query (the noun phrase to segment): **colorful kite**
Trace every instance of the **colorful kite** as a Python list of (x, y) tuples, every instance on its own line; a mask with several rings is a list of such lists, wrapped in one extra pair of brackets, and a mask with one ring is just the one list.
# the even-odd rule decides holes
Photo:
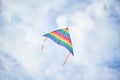
[(72, 45), (71, 39), (69, 33), (68, 28), (66, 28), (62, 29), (56, 30), (47, 34), (43, 35), (44, 36), (46, 37), (43, 43), (43, 45), (41, 49), (42, 50), (43, 50), (45, 41), (48, 39), (46, 38), (49, 38), (58, 44), (66, 48), (69, 52), (67, 56), (65, 61), (64, 61), (63, 65), (67, 62), (69, 55), (72, 54), (74, 56)]

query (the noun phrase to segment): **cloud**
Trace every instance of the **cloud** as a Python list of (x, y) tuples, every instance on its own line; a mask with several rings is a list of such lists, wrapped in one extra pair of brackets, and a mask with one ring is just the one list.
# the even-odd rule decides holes
[(60, 25), (62, 29), (63, 26), (65, 26), (67, 27), (68, 21), (67, 23), (68, 19), (68, 18), (64, 16), (59, 16), (56, 21), (56, 23), (57, 23), (59, 27)]
[(25, 80), (32, 80), (32, 77), (30, 76), (29, 75), (26, 71), (27, 70), (23, 70), (25, 69), (18, 63), (20, 62), (17, 62), (15, 58), (12, 57), (8, 54), (0, 51), (0, 76), (1, 74), (0, 79), (3, 80), (16, 80), (14, 79), (22, 80), (20, 79)]
[[(1, 1), (2, 6), (1, 11), (2, 19), (0, 19), (3, 22), (0, 34), (0, 50), (4, 52), (6, 52), (10, 55), (16, 58), (17, 61), (21, 63), (21, 64), (24, 68), (30, 75), (34, 77), (34, 80), (40, 80), (38, 79), (45, 80), (80, 80), (80, 79), (85, 80), (108, 80), (112, 79), (117, 80), (119, 79), (119, 65), (117, 65), (117, 69), (109, 66), (112, 65), (116, 62), (113, 59), (117, 58), (117, 60), (120, 58), (119, 52), (119, 31), (118, 24), (114, 24), (119, 20), (120, 15), (119, 14), (119, 4), (118, 6), (119, 1), (117, 0), (116, 1), (112, 0), (90, 0), (92, 1), (84, 0), (86, 1), (79, 0), (75, 0), (74, 4), (73, 1), (69, 0), (50, 0), (52, 1), (46, 0), (42, 1), (34, 0), (22, 0), (20, 1), (16, 0), (12, 0), (11, 2), (8, 0), (4, 0), (6, 1)], [(56, 45), (55, 43), (48, 39), (46, 44), (45, 49), (42, 53), (40, 50), (41, 45), (42, 46), (43, 37), (40, 37), (44, 34), (53, 30), (65, 27), (68, 26), (73, 44), (73, 47), (75, 56), (70, 56), (70, 57), (66, 65), (63, 68), (61, 65), (66, 55), (65, 53), (67, 53), (66, 49)], [(1, 26), (1, 21), (0, 24)]]
[[(39, 58), (41, 51), (40, 53), (40, 48), (42, 43), (42, 39), (41, 34), (42, 36), (49, 27), (45, 27), (49, 25), (49, 23), (50, 22), (46, 21), (46, 17), (48, 16), (49, 11), (53, 10), (57, 8), (56, 6), (58, 6), (58, 7), (63, 4), (64, 1), (61, 1), (61, 3), (58, 3), (59, 1), (54, 0), (52, 1), (39, 1), (38, 3), (38, 0), (34, 1), (35, 0), (28, 1), (30, 0), (22, 1), (12, 0), (11, 2), (7, 0), (5, 1), (1, 1), (2, 6), (2, 10), (1, 14), (3, 18), (4, 23), (3, 28), (1, 34), (4, 34), (0, 36), (0, 44), (1, 44), (0, 48), (1, 50), (9, 53), (13, 56), (17, 58), (28, 71), (30, 71), (30, 73), (33, 73), (38, 71), (38, 67), (41, 62), (39, 61), (43, 60)], [(57, 2), (58, 4), (56, 4)], [(48, 24), (46, 24), (47, 22)], [(43, 28), (44, 27), (46, 28)]]
[[(118, 45), (119, 41), (119, 34), (117, 30), (116, 32), (115, 23), (111, 21), (113, 21), (113, 20), (111, 15), (113, 14), (117, 11), (111, 12), (108, 10), (112, 8), (110, 6), (114, 4), (116, 2), (112, 1), (114, 3), (112, 4), (110, 0), (109, 4), (105, 1), (100, 0), (99, 2), (98, 0), (92, 2), (83, 9), (79, 10), (77, 10), (72, 14), (69, 16), (69, 20), (71, 18), (72, 25), (70, 30), (73, 42), (73, 45), (75, 54), (75, 58), (73, 62), (81, 66), (85, 66), (84, 67), (86, 71), (85, 75), (82, 80), (99, 80), (103, 79), (107, 80), (112, 79), (118, 80), (119, 79), (118, 74), (119, 76), (119, 71), (115, 73), (113, 73), (114, 69), (113, 71), (108, 67), (102, 64), (107, 64), (107, 61), (109, 61), (113, 60), (113, 57), (118, 57), (114, 55), (114, 48)], [(106, 73), (104, 74), (100, 76), (101, 73)], [(119, 14), (119, 12), (118, 12), (115, 14)], [(115, 19), (117, 19), (116, 17)], [(66, 22), (68, 22), (67, 20)], [(118, 5), (117, 6), (118, 8)], [(78, 73), (79, 75), (79, 72)]]

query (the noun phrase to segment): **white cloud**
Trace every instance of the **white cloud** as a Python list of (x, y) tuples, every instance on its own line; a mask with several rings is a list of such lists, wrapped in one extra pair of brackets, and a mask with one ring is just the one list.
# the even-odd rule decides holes
[[(64, 4), (64, 0), (59, 2), (59, 0), (46, 1), (30, 0), (23, 1), (13, 0), (12, 1), (6, 0), (7, 1), (2, 1), (3, 9), (2, 7), (2, 12), (5, 23), (6, 23), (3, 30), (4, 34), (3, 32), (4, 35), (0, 36), (1, 41), (0, 43), (2, 44), (0, 47), (0, 49), (11, 54), (13, 56), (17, 58), (20, 63), (21, 61), (21, 63), (29, 72), (33, 74), (37, 72), (40, 64), (44, 64), (41, 62), (40, 61), (42, 60), (43, 56), (41, 57), (40, 58), (41, 54), (40, 48), (42, 44), (42, 38), (44, 38), (40, 35), (43, 35), (48, 28), (46, 26), (50, 25), (48, 21), (46, 21), (46, 17), (48, 17), (49, 11), (56, 9), (61, 5)], [(16, 22), (16, 19), (14, 19), (14, 16), (18, 18), (20, 20)], [(49, 24), (46, 24), (47, 23)]]
[(93, 29), (94, 25), (92, 18), (87, 14), (85, 12), (81, 12), (79, 11), (74, 14), (73, 15), (71, 19), (72, 21), (73, 26), (79, 27), (79, 30), (82, 30), (79, 32), (83, 31), (82, 32)]
[(88, 6), (87, 5), (86, 12), (95, 18), (99, 18), (100, 19), (106, 18), (108, 15), (107, 9), (106, 11), (105, 9), (106, 5), (105, 5), (104, 1), (99, 0), (101, 1), (96, 0), (95, 2)]
[(68, 21), (69, 21), (67, 17), (65, 16), (59, 16), (56, 20), (56, 22), (60, 28), (63, 28), (68, 26)]
[[(89, 4), (84, 7), (79, 8), (74, 6), (80, 6), (79, 4), (72, 6), (75, 8), (70, 7), (74, 12), (68, 10), (68, 11), (64, 12), (64, 7), (66, 8), (68, 7), (65, 7), (67, 1), (63, 0), (50, 0), (52, 1), (44, 0), (46, 1), (30, 0), (21, 1), (15, 0), (10, 1), (8, 0), (4, 0), (6, 1), (2, 1), (3, 7), (2, 13), (6, 24), (5, 25), (3, 31), (3, 35), (0, 36), (0, 49), (5, 52), (7, 52), (11, 55), (17, 58), (18, 60), (31, 75), (35, 77), (35, 80), (43, 79), (43, 80), (48, 78), (58, 80), (65, 80), (69, 79), (74, 80), (72, 79), (80, 80), (78, 79), (87, 80), (106, 80), (113, 79), (118, 80), (116, 76), (110, 70), (110, 69), (103, 65), (106, 61), (111, 60), (114, 55), (112, 52), (114, 47), (118, 44), (118, 34), (115, 30), (113, 25), (115, 24), (110, 20), (109, 21), (109, 16), (110, 12), (108, 10), (110, 7), (114, 2), (113, 0), (107, 1), (109, 0), (92, 0)], [(73, 42), (73, 46), (75, 57), (71, 56), (68, 61), (68, 62), (65, 66), (61, 68), (60, 66), (63, 59), (63, 49), (65, 48), (60, 48), (54, 44), (49, 40), (47, 41), (46, 50), (42, 52), (40, 50), (42, 43), (43, 39), (42, 35), (48, 31), (52, 30), (56, 27), (48, 27), (52, 24), (48, 21), (49, 16), (53, 13), (53, 14), (56, 13), (55, 17), (56, 21), (55, 25), (57, 24), (58, 27), (61, 28), (68, 26), (70, 31), (71, 38)], [(118, 6), (115, 10), (119, 12), (119, 7)], [(57, 10), (62, 10), (63, 8), (63, 11), (59, 11)], [(51, 21), (52, 23), (53, 19), (52, 17)], [(62, 12), (60, 13), (56, 14), (58, 13), (56, 12)], [(61, 62), (59, 63), (58, 63), (60, 60)]]
[[(74, 12), (74, 14), (70, 14), (72, 15), (68, 17), (71, 17), (72, 26), (70, 30), (72, 38), (74, 50), (75, 56), (72, 63), (77, 64), (81, 66), (84, 66), (87, 71), (86, 72), (83, 80), (94, 80), (105, 79), (105, 80), (117, 78), (115, 79), (118, 80), (117, 76), (116, 76), (111, 72), (109, 68), (104, 68), (106, 67), (101, 64), (103, 64), (107, 61), (112, 60), (114, 56), (115, 57), (113, 53), (112, 54), (113, 49), (118, 43), (118, 33), (112, 28), (114, 27), (113, 24), (115, 24), (110, 21), (112, 20), (109, 20), (110, 16), (109, 18), (110, 11), (109, 13), (105, 7), (106, 2), (102, 1), (94, 1), (89, 5), (86, 7), (85, 7), (84, 11), (82, 10)], [(105, 73), (105, 74), (100, 76), (100, 75), (102, 72)], [(105, 70), (100, 70), (103, 69)], [(106, 76), (104, 75), (106, 74)]]

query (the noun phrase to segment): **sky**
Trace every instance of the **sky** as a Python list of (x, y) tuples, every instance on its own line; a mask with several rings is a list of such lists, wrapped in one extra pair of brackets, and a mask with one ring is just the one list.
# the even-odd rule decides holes
[[(120, 78), (120, 0), (0, 0), (0, 80), (119, 80)], [(58, 45), (49, 39), (46, 41), (44, 50), (41, 52), (41, 47), (44, 39), (43, 35), (52, 31), (68, 27), (72, 42), (74, 52), (74, 56), (70, 56), (68, 61), (64, 66), (62, 65), (66, 57), (68, 52), (65, 48)]]

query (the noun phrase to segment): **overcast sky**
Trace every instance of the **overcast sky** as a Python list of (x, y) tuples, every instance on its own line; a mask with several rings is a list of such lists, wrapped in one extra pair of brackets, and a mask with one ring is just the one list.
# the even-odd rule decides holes
[[(27, 73), (28, 75), (27, 77), (33, 80), (119, 80), (120, 78), (120, 0), (0, 0), (0, 51), (14, 58), (17, 63), (24, 69), (21, 73)], [(46, 41), (46, 45), (43, 51), (41, 51), (41, 47), (44, 39), (43, 35), (52, 31), (68, 27), (71, 38), (73, 44), (74, 56), (70, 56), (68, 61), (63, 67), (62, 65), (66, 57), (68, 52), (65, 48), (58, 45), (49, 39)], [(2, 76), (2, 80), (10, 80), (8, 79), (3, 79), (6, 77), (16, 77), (20, 75), (8, 75), (3, 77)], [(9, 74), (4, 72), (0, 72), (0, 74)], [(21, 80), (30, 80), (25, 78)], [(7, 60), (4, 64), (8, 64)], [(16, 74), (18, 70), (13, 73)], [(4, 70), (1, 67), (0, 70)], [(2, 60), (3, 56), (0, 57)], [(9, 63), (10, 65), (10, 60)], [(11, 64), (12, 66), (12, 61)]]

